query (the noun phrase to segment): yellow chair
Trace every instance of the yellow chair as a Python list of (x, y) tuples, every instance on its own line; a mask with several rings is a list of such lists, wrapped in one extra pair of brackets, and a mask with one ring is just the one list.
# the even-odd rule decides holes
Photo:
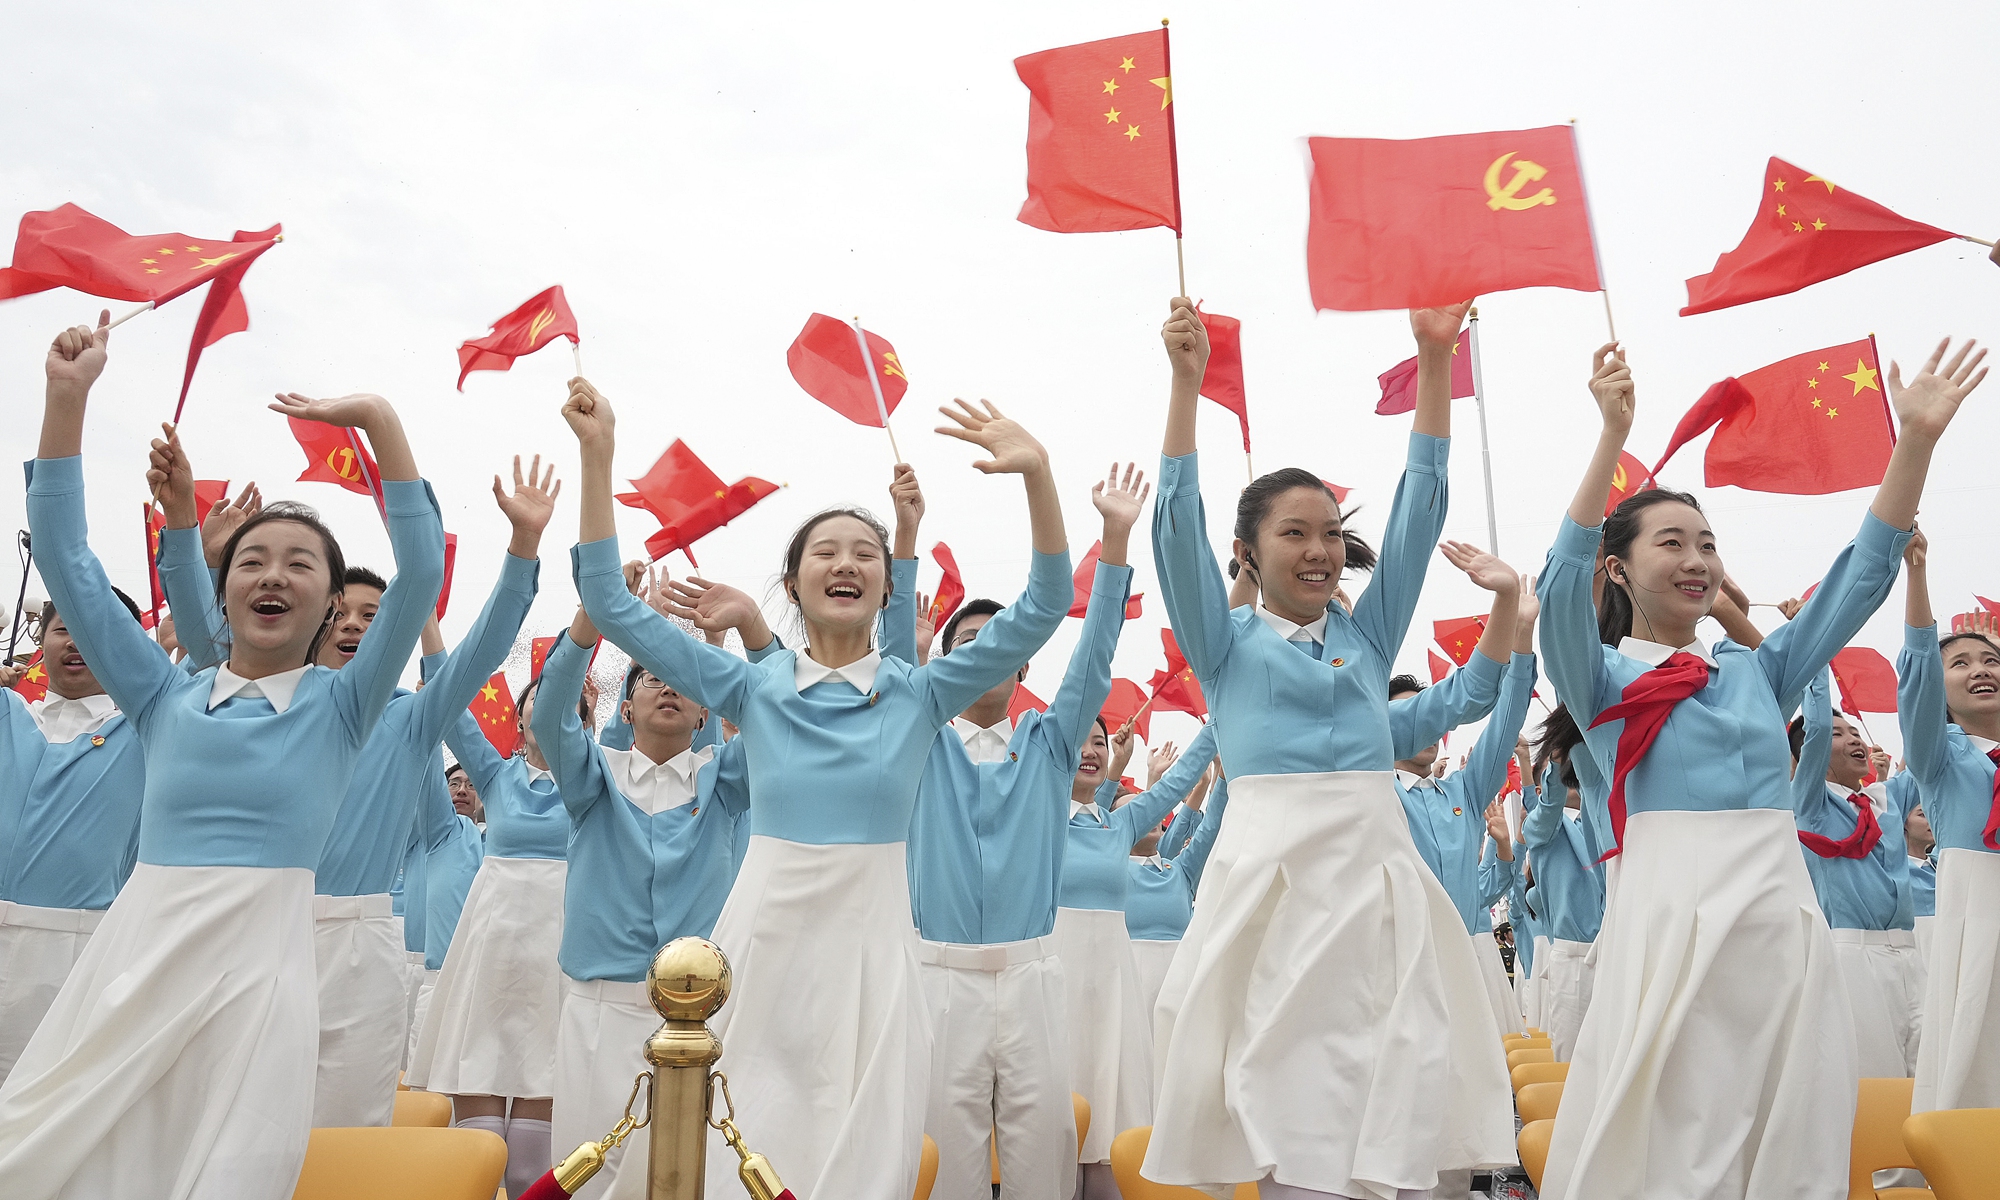
[(1502, 1042), (1511, 1046), (1517, 1046), (1523, 1044), (1548, 1044), (1552, 1041), (1549, 1035), (1542, 1034), (1509, 1033), (1502, 1036)]
[(1903, 1139), (1918, 1169), (1922, 1171), (1937, 1200), (1992, 1200), (1995, 1179), (2000, 1179), (2000, 1108), (1935, 1111), (1911, 1115), (1903, 1125)]
[[(1151, 1126), (1128, 1128), (1114, 1138), (1111, 1153), (1111, 1164), (1116, 1184), (1123, 1200), (1208, 1200), (1206, 1194), (1194, 1188), (1156, 1183), (1141, 1176), (1140, 1171), (1150, 1140)], [(1256, 1183), (1241, 1183), (1235, 1189), (1234, 1200), (1259, 1200)]]
[(1898, 1168), (1913, 1168), (1917, 1165), (1904, 1144), (1903, 1125), (1909, 1117), (1914, 1081), (1909, 1078), (1864, 1078), (1859, 1081), (1858, 1101), (1851, 1145), (1849, 1200), (1908, 1200), (1931, 1197), (1929, 1190), (1900, 1188), (1876, 1190), (1872, 1181), (1873, 1172)]
[(914, 1200), (928, 1200), (934, 1186), (939, 1166), (939, 1157), (937, 1147), (933, 1139), (927, 1133), (923, 1138), (919, 1173), (914, 1193)]
[(1518, 1151), (1522, 1167), (1538, 1191), (1541, 1187), (1544, 1169), (1546, 1164), (1551, 1136), (1555, 1122), (1551, 1119), (1532, 1122), (1524, 1125), (1518, 1137)]
[[(1073, 1113), (1076, 1130), (1077, 1147), (1079, 1155), (1082, 1143), (1086, 1139), (1091, 1121), (1091, 1111), (1089, 1103), (1081, 1094), (1072, 1092)], [(997, 1150), (997, 1128), (989, 1142), (989, 1150), (991, 1162), (991, 1184), (996, 1187), (1001, 1185), (1000, 1166)]]
[(1565, 1084), (1561, 1082), (1532, 1083), (1523, 1087), (1516, 1093), (1517, 1111), (1524, 1124), (1544, 1120), (1553, 1120), (1557, 1112)]
[(1571, 1065), (1567, 1063), (1536, 1062), (1522, 1064), (1511, 1069), (1510, 1073), (1513, 1090), (1518, 1094), (1522, 1088), (1534, 1083), (1565, 1082)]
[(399, 1071), (398, 1077), (397, 1088), (400, 1091), (406, 1091), (411, 1090), (405, 1081), (405, 1073)]
[(445, 1128), (450, 1126), (452, 1117), (452, 1102), (449, 1096), (425, 1091), (403, 1090), (396, 1093), (391, 1125), (395, 1127), (414, 1127)]
[(500, 1187), (507, 1160), (506, 1143), (488, 1131), (458, 1128), (318, 1128), (312, 1130), (305, 1161), (292, 1200), (490, 1200)]
[(1538, 1047), (1508, 1051), (1507, 1062), (1510, 1072), (1515, 1067), (1528, 1063), (1549, 1063), (1554, 1061), (1553, 1050)]

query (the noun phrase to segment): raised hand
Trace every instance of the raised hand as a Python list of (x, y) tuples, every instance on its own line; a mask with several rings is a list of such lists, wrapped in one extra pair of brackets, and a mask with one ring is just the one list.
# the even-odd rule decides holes
[(1162, 327), (1161, 333), (1174, 375), (1191, 380), (1198, 385), (1204, 376), (1210, 350), (1208, 334), (1193, 302), (1186, 297), (1176, 297), (1170, 303), (1170, 315)]
[(1115, 731), (1109, 739), (1111, 754), (1106, 770), (1106, 778), (1113, 780), (1122, 778), (1134, 752), (1135, 746), (1136, 717), (1128, 720)]
[(277, 394), (275, 402), (268, 406), (271, 410), (296, 418), (339, 427), (366, 427), (388, 407), (388, 402), (378, 395), (362, 393), (333, 398), (315, 399), (293, 392)]
[(1593, 355), (1593, 372), (1589, 385), (1605, 426), (1622, 431), (1629, 431), (1634, 411), (1635, 385), (1620, 344), (1613, 341), (1602, 346)]
[(705, 633), (725, 631), (762, 623), (761, 609), (747, 593), (728, 585), (708, 581), (698, 576), (690, 576), (683, 580), (664, 581), (659, 593), (664, 610), (669, 615), (689, 621)]
[(150, 444), (149, 463), (146, 478), (155, 502), (159, 504), (169, 528), (184, 529), (196, 527), (202, 516), (197, 509), (192, 469), (173, 424), (162, 423), (164, 438), (154, 438)]
[(1147, 788), (1154, 786), (1179, 756), (1174, 743), (1169, 741), (1149, 751), (1147, 757)]
[(1927, 564), (1927, 538), (1919, 527), (1913, 528), (1913, 534), (1905, 549), (1904, 558), (1906, 565), (1913, 570), (1923, 570)]
[(919, 666), (927, 663), (936, 634), (936, 627), (932, 619), (933, 598), (920, 592), (916, 595), (915, 640)]
[(914, 468), (905, 462), (895, 466), (889, 491), (895, 515), (895, 543), (892, 554), (899, 558), (914, 558), (916, 554), (916, 539), (925, 510), (925, 502)]
[(1540, 607), (1536, 586), (1536, 576), (1532, 574), (1523, 574), (1520, 578), (1520, 592), (1516, 618), (1518, 631), (1531, 635), (1539, 615)]
[(45, 372), (50, 384), (66, 384), (88, 389), (101, 374), (107, 362), (110, 314), (107, 308), (101, 311), (97, 326), (80, 325), (63, 330), (53, 341), (46, 359)]
[(1948, 337), (1939, 343), (1920, 372), (1905, 385), (1901, 377), (1899, 364), (1893, 361), (1888, 372), (1889, 392), (1903, 436), (1916, 435), (1934, 440), (1942, 434), (1957, 412), (1960, 404), (1986, 377), (1987, 370), (1979, 366), (1987, 354), (1983, 347), (1975, 353), (1976, 341), (1967, 340), (1946, 365), (1939, 369), (1952, 340)]
[(586, 445), (610, 444), (614, 437), (615, 419), (607, 400), (585, 379), (580, 376), (570, 379), (568, 395), (560, 412), (580, 442)]
[(226, 496), (207, 514), (202, 516), (201, 533), (204, 558), (211, 570), (223, 566), (223, 555), (229, 541), (248, 520), (262, 511), (261, 491), (253, 480), (244, 487), (233, 502)]
[(1495, 593), (1516, 592), (1521, 588), (1522, 577), (1509, 566), (1495, 556), (1471, 544), (1453, 541), (1440, 542), (1440, 551), (1451, 564), (1466, 573), (1472, 582), (1484, 590)]
[(1442, 349), (1449, 352), (1457, 340), (1472, 301), (1468, 300), (1450, 306), (1413, 309), (1409, 310), (1409, 319), (1412, 332), (1420, 348)]
[(1135, 462), (1126, 464), (1121, 481), (1118, 464), (1113, 462), (1106, 478), (1092, 486), (1092, 502), (1103, 518), (1107, 532), (1115, 525), (1120, 531), (1129, 531), (1135, 524), (1150, 493), (1150, 485), (1145, 480), (1144, 472), (1137, 469)]
[(1804, 607), (1805, 600), (1798, 598), (1792, 598), (1781, 602), (1777, 606), (1783, 617), (1788, 621), (1796, 617), (1797, 613)]
[(939, 410), (953, 425), (936, 427), (937, 433), (977, 445), (985, 449), (991, 457), (973, 463), (974, 468), (986, 474), (1014, 474), (1031, 475), (1045, 473), (1048, 468), (1048, 456), (1044, 447), (1018, 423), (1006, 417), (989, 401), (979, 401), (984, 411), (962, 400), (956, 400), (957, 410), (942, 405)]
[(1499, 846), (1505, 847), (1510, 845), (1510, 838), (1504, 802), (1498, 798), (1487, 805), (1483, 814), (1487, 832)]
[(495, 474), (492, 487), (496, 503), (513, 527), (516, 538), (525, 541), (528, 553), (515, 555), (524, 558), (534, 557), (541, 536), (553, 514), (555, 500), (560, 493), (561, 483), (555, 480), (553, 463), (543, 470), (538, 453), (533, 459), (524, 478), (519, 455), (513, 457), (513, 491), (511, 495), (504, 489), (501, 477)]

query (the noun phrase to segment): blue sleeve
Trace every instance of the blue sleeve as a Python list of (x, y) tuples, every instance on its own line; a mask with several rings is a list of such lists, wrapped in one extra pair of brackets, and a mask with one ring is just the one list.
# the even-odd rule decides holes
[(1211, 722), (1204, 725), (1194, 740), (1153, 787), (1131, 798), (1127, 803), (1108, 814), (1108, 820), (1134, 843), (1148, 829), (1159, 824), (1171, 808), (1186, 798), (1217, 753), (1215, 725)]
[(36, 563), (51, 600), (92, 671), (122, 712), (136, 722), (143, 722), (153, 702), (187, 678), (114, 595), (101, 563), (88, 546), (81, 456), (58, 459), (38, 459), (28, 464), (27, 505)]
[(1106, 813), (1111, 812), (1118, 797), (1121, 780), (1116, 777), (1109, 777), (1100, 783), (1093, 794), (1093, 801)]
[(508, 553), (504, 558), (501, 574), (482, 611), (457, 647), (443, 659), (440, 670), (425, 672), (426, 686), (417, 698), (417, 717), (413, 725), (413, 736), (418, 746), (433, 746), (443, 737), (446, 724), (468, 705), (508, 656), (538, 590), (539, 559), (521, 559)]
[(1500, 860), (1497, 856), (1497, 845), (1489, 835), (1484, 844), (1478, 878), (1480, 907), (1489, 907), (1510, 891), (1521, 879), (1518, 854), (1511, 860)]
[[(740, 738), (718, 745), (709, 765), (703, 769), (697, 792), (705, 785), (713, 801), (721, 805), (725, 811), (739, 817), (747, 812), (749, 805), (748, 772), (747, 755)], [(748, 827), (744, 825), (738, 836), (748, 837)]]
[(573, 572), (584, 609), (601, 632), (660, 679), (703, 706), (733, 721), (739, 721), (754, 676), (753, 666), (723, 648), (711, 646), (691, 636), (627, 591), (616, 537), (579, 545), (572, 550)]
[(891, 558), (890, 564), (891, 589), (887, 603), (878, 621), (878, 639), (883, 657), (896, 657), (912, 667), (918, 664), (915, 635), (916, 613), (916, 587), (919, 563), (917, 559)]
[(1482, 653), (1474, 652), (1466, 666), (1414, 696), (1391, 702), (1388, 706), (1394, 760), (1399, 761), (1440, 740), (1444, 734), (1493, 710), (1506, 667)]
[(1474, 792), (1471, 798), (1481, 813), (1506, 783), (1507, 762), (1513, 758), (1519, 733), (1526, 716), (1536, 676), (1534, 655), (1517, 653), (1512, 656), (1491, 718), (1468, 754), (1466, 766), (1458, 774)]
[(1133, 570), (1128, 566), (1115, 566), (1099, 562), (1081, 636), (1071, 656), (1061, 684), (1044, 715), (1041, 728), (1049, 731), (1052, 752), (1067, 769), (1074, 770), (1084, 743), (1106, 701), (1111, 685), (1111, 662), (1121, 632)]
[(1175, 858), (1183, 849), (1204, 818), (1203, 813), (1183, 805), (1176, 808), (1173, 818), (1161, 838), (1159, 852), (1162, 857), (1168, 859)]
[(1174, 860), (1176, 866), (1185, 872), (1190, 892), (1196, 891), (1207, 859), (1213, 847), (1226, 812), (1228, 791), (1226, 778), (1218, 778), (1206, 803), (1201, 823), (1186, 847)]
[(1372, 579), (1355, 603), (1353, 615), (1357, 626), (1387, 662), (1394, 662), (1417, 606), (1427, 571), (1447, 517), (1449, 439), (1413, 432), (1410, 436), (1405, 471), (1398, 485)]
[(203, 555), (199, 528), (177, 529), (170, 528), (162, 530), (158, 565), (162, 588), (175, 623), (175, 635), (196, 671), (226, 662), (229, 651), (228, 630), (214, 601), (214, 586)]
[(1605, 707), (1614, 702), (1591, 588), (1602, 527), (1583, 528), (1565, 514), (1538, 584), (1543, 652), (1550, 678), (1560, 701), (1566, 705), (1580, 728), (1587, 729)]
[(1804, 815), (1809, 803), (1815, 802), (1827, 792), (1825, 780), (1831, 756), (1833, 706), (1826, 671), (1822, 669), (1812, 677), (1805, 690), (1803, 706), (1804, 738), (1791, 782), (1791, 797), (1795, 814)]
[(455, 825), (456, 811), (451, 801), (448, 787), (444, 781), (442, 756), (433, 748), (420, 787), (416, 832), (425, 853), (440, 851)]
[(540, 696), (536, 700), (530, 725), (572, 822), (580, 820), (593, 806), (606, 799), (615, 790), (601, 749), (584, 727), (578, 710), (592, 648), (578, 645), (567, 630), (557, 638), (544, 663)]
[(1775, 697), (1788, 698), (1803, 689), (1813, 676), (1825, 670), (1836, 653), (1845, 648), (1867, 620), (1881, 607), (1900, 570), (1902, 553), (1913, 533), (1890, 527), (1871, 513), (1864, 514), (1860, 531), (1836, 559), (1822, 582), (1792, 619), (1764, 639), (1754, 653)]
[(1033, 553), (1027, 587), (1019, 598), (980, 628), (980, 636), (948, 655), (939, 655), (912, 672), (911, 679), (928, 694), (932, 721), (940, 728), (986, 691), (1003, 681), (1032, 659), (1059, 626), (1070, 605), (1073, 591), (1068, 553), (1064, 551), (1053, 554)]
[(331, 690), (336, 706), (356, 738), (365, 741), (386, 706), (434, 608), (443, 582), (443, 533), (439, 508), (428, 484), (422, 480), (402, 481), (382, 481), (389, 539), (397, 570), (353, 659), (335, 675)]
[(456, 719), (446, 730), (445, 743), (459, 763), (465, 767), (474, 787), (484, 798), (508, 761), (500, 756), (479, 726), (478, 721), (468, 709), (461, 709)]
[[(1524, 813), (1521, 830), (1523, 843), (1531, 850), (1537, 850), (1551, 842), (1560, 833), (1568, 792), (1562, 783), (1558, 769), (1551, 763), (1544, 773), (1535, 803), (1527, 807)], [(1571, 755), (1588, 754), (1588, 750), (1580, 745), (1572, 748)]]
[(1200, 680), (1212, 680), (1226, 657), (1235, 636), (1235, 625), (1230, 613), (1227, 587), (1209, 542), (1198, 476), (1198, 453), (1162, 458), (1153, 521), (1153, 548), (1162, 599), (1180, 649)]
[(1942, 658), (1935, 623), (1924, 628), (1905, 626), (1904, 644), (1898, 654), (1898, 713), (1903, 741), (1904, 759), (1921, 793), (1937, 794), (1948, 761), (1946, 727), (1949, 719), (1944, 688)]

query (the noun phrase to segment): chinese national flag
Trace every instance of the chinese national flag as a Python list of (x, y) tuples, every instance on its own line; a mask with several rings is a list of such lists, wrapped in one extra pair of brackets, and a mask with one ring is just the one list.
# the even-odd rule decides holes
[(1241, 322), (1235, 318), (1213, 313), (1201, 313), (1201, 319), (1208, 334), (1211, 349), (1199, 393), (1237, 415), (1241, 429), (1245, 454), (1251, 453), (1251, 443), (1244, 385), (1240, 336)]
[(14, 684), (12, 690), (21, 695), (26, 702), (33, 703), (46, 697), (48, 686), (47, 674), (42, 664), (42, 652), (38, 647), (28, 661), (25, 673)]
[(1113, 734), (1128, 721), (1137, 718), (1135, 729), (1141, 741), (1150, 742), (1150, 710), (1146, 691), (1131, 679), (1113, 679), (1106, 702), (1100, 714)]
[(461, 370), (457, 386), (462, 393), (465, 377), (474, 371), (508, 371), (516, 358), (536, 352), (559, 337), (567, 337), (574, 345), (580, 342), (577, 323), (567, 303), (561, 285), (556, 285), (538, 294), (492, 324), (490, 335), (462, 343), (458, 351)]
[(1015, 59), (1016, 72), (1031, 93), (1027, 147), (1027, 199), (1017, 216), (1022, 223), (1058, 233), (1104, 232), (1164, 226), (1181, 230), (1167, 30), (1162, 29), (1044, 51)]
[(547, 658), (561, 635), (531, 638), (530, 651), (530, 678), (539, 678), (542, 674)]
[[(256, 254), (233, 261), (216, 273), (196, 322), (191, 339), (175, 419), (178, 423), (197, 366), (204, 350), (231, 334), (246, 331), (249, 327), (249, 315), (240, 288), (241, 282)], [(239, 244), (259, 244), (265, 249), (281, 239), (282, 225), (274, 225), (262, 232), (237, 231), (231, 242)]]
[[(793, 377), (808, 394), (846, 418), (860, 425), (882, 428), (908, 389), (908, 380), (894, 347), (884, 338), (823, 314), (814, 312), (787, 352), (787, 363)], [(860, 339), (866, 339), (868, 358), (864, 363)]]
[(1509, 759), (1507, 768), (1506, 781), (1500, 793), (1502, 797), (1522, 793), (1522, 780), (1518, 757)]
[(263, 234), (239, 234), (236, 240), (200, 239), (177, 233), (133, 236), (71, 203), (57, 209), (27, 213), (20, 222), (11, 268), (0, 269), (0, 301), (64, 286), (107, 299), (162, 304), (202, 284), (232, 271), (239, 280), (243, 267), (281, 240), (277, 226)]
[(1683, 444), (1720, 423), (1707, 448), (1705, 482), (1710, 487), (1728, 484), (1762, 492), (1815, 495), (1877, 485), (1883, 478), (1894, 441), (1872, 337), (1795, 356), (1712, 386), (1681, 419), (1653, 472), (1654, 476)]
[(1009, 704), (1008, 716), (1010, 721), (1018, 720), (1021, 715), (1029, 711), (1044, 712), (1048, 707), (1048, 703), (1038, 697), (1018, 682)]
[[(1068, 616), (1081, 617), (1086, 615), (1102, 548), (1101, 540), (1093, 544), (1073, 574), (1073, 601)], [(1125, 620), (1137, 619), (1142, 613), (1142, 594), (1129, 595), (1125, 608)]]
[(941, 631), (945, 623), (950, 620), (964, 600), (966, 594), (961, 575), (953, 553), (945, 543), (938, 542), (931, 552), (941, 568), (942, 575), (928, 612), (928, 619), (934, 631)]
[(1199, 682), (1180, 651), (1170, 628), (1162, 628), (1161, 635), (1167, 663), (1165, 670), (1155, 672), (1151, 680), (1154, 707), (1160, 711), (1179, 711), (1206, 718), (1208, 712)]
[(643, 477), (631, 481), (636, 491), (617, 495), (619, 502), (652, 512), (663, 526), (645, 543), (654, 562), (679, 548), (685, 554), (696, 540), (734, 519), (777, 490), (777, 486), (757, 477), (746, 477), (728, 486), (680, 440), (673, 442)]
[[(1417, 396), (1417, 357), (1411, 357), (1378, 377), (1382, 394), (1375, 409), (1376, 415), (1395, 415), (1415, 411)], [(1471, 331), (1462, 331), (1453, 346), (1450, 399), (1472, 397), (1475, 392), (1467, 343)]]
[(502, 758), (511, 757), (519, 746), (520, 736), (512, 695), (504, 672), (496, 672), (477, 694), (469, 706), (469, 710), (476, 719), (481, 730)]
[(375, 497), (380, 504), (379, 468), (361, 439), (360, 431), (287, 416), (292, 433), (307, 456), (308, 465), (297, 481), (329, 482), (358, 494)]
[(1891, 663), (1878, 651), (1864, 647), (1847, 647), (1832, 657), (1831, 666), (1842, 697), (1842, 707), (1846, 712), (1897, 712), (1897, 677)]
[(1903, 217), (1857, 194), (1838, 189), (1833, 183), (1774, 157), (1768, 162), (1756, 217), (1738, 247), (1721, 255), (1710, 273), (1687, 280), (1688, 304), (1679, 311), (1683, 317), (1786, 294), (1854, 269), (1958, 236)]
[(1634, 495), (1657, 486), (1655, 481), (1642, 462), (1628, 452), (1621, 451), (1607, 499), (1605, 512), (1606, 518), (1624, 501)]
[(1485, 628), (1486, 619), (1483, 615), (1434, 622), (1434, 636), (1437, 643), (1457, 666), (1465, 666), (1477, 648), (1477, 643)]
[(1452, 669), (1450, 663), (1438, 656), (1435, 652), (1427, 650), (1428, 667), (1432, 683), (1435, 684), (1443, 681)]
[(1353, 311), (1450, 305), (1485, 293), (1543, 285), (1593, 292), (1601, 289), (1587, 205), (1571, 126), (1459, 135), (1413, 140), (1313, 138), (1308, 257), (1309, 283), (1315, 308)]

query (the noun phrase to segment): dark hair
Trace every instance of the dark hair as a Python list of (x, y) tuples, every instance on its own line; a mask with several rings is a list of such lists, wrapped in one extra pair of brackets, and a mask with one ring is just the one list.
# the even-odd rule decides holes
[(332, 598), (344, 585), (347, 575), (347, 566), (337, 539), (312, 507), (294, 501), (279, 501), (263, 508), (261, 512), (245, 521), (230, 538), (223, 549), (221, 567), (216, 577), (214, 593), (217, 604), (226, 611), (227, 582), (236, 552), (244, 537), (263, 525), (278, 521), (287, 521), (305, 526), (318, 535), (322, 541), (330, 583), (328, 611), (307, 650), (306, 663), (311, 664), (316, 658), (322, 642), (330, 628), (333, 611)]
[(642, 664), (633, 659), (628, 668), (623, 685), (621, 701), (630, 701), (633, 697), (635, 687), (640, 674), (646, 670)]
[[(1310, 472), (1300, 468), (1284, 468), (1255, 479), (1240, 495), (1233, 537), (1253, 546), (1260, 527), (1278, 497), (1288, 491), (1299, 488), (1323, 491), (1334, 503), (1338, 513), (1338, 500), (1325, 482)], [(1345, 527), (1345, 523), (1359, 508), (1339, 513), (1342, 523), (1342, 539), (1345, 546), (1345, 566), (1356, 571), (1371, 571), (1377, 562), (1376, 552), (1361, 538)], [(1228, 566), (1228, 575), (1232, 580), (1239, 575), (1239, 564), (1233, 557)], [(1255, 570), (1256, 563), (1243, 564)]]
[[(1559, 758), (1565, 763), (1565, 771), (1575, 748), (1583, 742), (1583, 733), (1566, 705), (1559, 703), (1543, 723), (1535, 741), (1531, 769), (1536, 777), (1540, 777), (1549, 761)], [(1564, 777), (1567, 785), (1573, 778), (1573, 773)]]
[(1579, 778), (1571, 758), (1566, 755), (1561, 761), (1558, 777), (1566, 788), (1580, 791)]
[[(131, 614), (134, 620), (144, 624), (141, 611), (133, 599), (114, 585), (111, 589), (116, 597)], [(45, 631), (58, 616), (54, 601), (45, 601), (39, 623), (40, 628)]]
[(520, 712), (536, 689), (540, 686), (543, 680), (543, 675), (536, 675), (526, 684), (515, 702), (516, 712)]
[(1415, 675), (1408, 673), (1393, 676), (1388, 682), (1388, 696), (1393, 697), (1401, 693), (1419, 693), (1426, 689), (1426, 685), (1420, 682)]
[(1095, 723), (1099, 729), (1103, 731), (1108, 741), (1111, 735), (1108, 725), (1101, 713), (1094, 718)]
[(1796, 764), (1800, 757), (1805, 737), (1805, 720), (1803, 715), (1793, 718), (1787, 728), (1791, 756)]
[(469, 782), (469, 773), (464, 766), (462, 762), (454, 762), (444, 770), (444, 777), (448, 782), (455, 773), (466, 774)]
[(1005, 608), (1001, 603), (987, 598), (977, 598), (965, 602), (946, 623), (944, 627), (940, 653), (949, 654), (956, 634), (963, 620), (972, 616), (990, 616), (1000, 612)]
[(379, 591), (387, 591), (388, 584), (379, 574), (365, 567), (349, 566), (344, 569), (342, 581), (343, 589), (347, 586), (357, 584), (371, 587)]
[[(1641, 525), (1641, 513), (1654, 506), (1666, 503), (1681, 503), (1702, 512), (1700, 503), (1692, 494), (1660, 488), (1651, 488), (1633, 495), (1618, 505), (1604, 522), (1601, 542), (1603, 555), (1628, 559)], [(1624, 585), (1613, 581), (1607, 573), (1599, 607), (1600, 640), (1606, 645), (1617, 646), (1632, 630), (1633, 606)]]
[(1969, 631), (1963, 631), (1950, 634), (1940, 639), (1939, 648), (1941, 658), (1945, 647), (1957, 641), (1966, 640), (1978, 640), (1997, 653), (2000, 653), (2000, 645), (1996, 645), (1991, 638), (1981, 633)]
[[(875, 536), (880, 546), (885, 564), (885, 586), (893, 590), (893, 581), (887, 578), (887, 563), (891, 556), (890, 541), (887, 529), (872, 513), (857, 507), (836, 507), (823, 510), (809, 518), (797, 529), (790, 541), (785, 554), (781, 582), (786, 585), (793, 583), (798, 576), (808, 538), (817, 526), (829, 520), (844, 517), (854, 519), (864, 524)], [(791, 590), (786, 586), (787, 598), (791, 599)]]

